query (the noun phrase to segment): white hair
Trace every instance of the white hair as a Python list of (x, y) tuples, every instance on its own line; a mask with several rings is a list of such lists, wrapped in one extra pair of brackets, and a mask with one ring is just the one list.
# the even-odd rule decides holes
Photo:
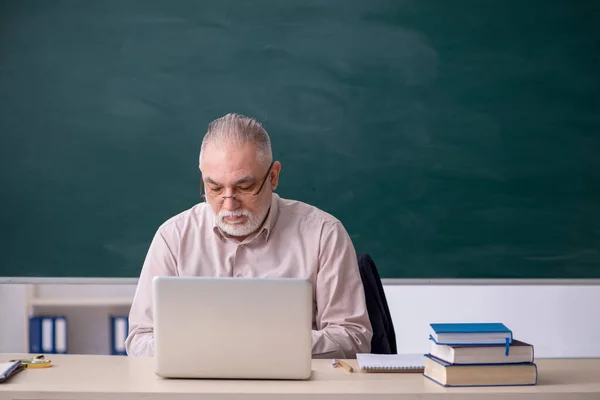
[(267, 165), (272, 162), (272, 150), (269, 136), (260, 122), (253, 118), (234, 113), (233, 112), (214, 120), (208, 125), (208, 129), (203, 139), (199, 157), (199, 166), (206, 147), (209, 143), (218, 146), (239, 146), (247, 143), (251, 143), (255, 145), (257, 150), (257, 158), (263, 163)]

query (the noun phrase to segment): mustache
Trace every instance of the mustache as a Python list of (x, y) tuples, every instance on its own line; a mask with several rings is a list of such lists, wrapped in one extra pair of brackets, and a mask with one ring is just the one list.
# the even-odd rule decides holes
[(249, 217), (253, 215), (247, 210), (239, 210), (227, 211), (223, 210), (218, 213), (219, 218), (232, 217), (237, 217), (244, 216)]

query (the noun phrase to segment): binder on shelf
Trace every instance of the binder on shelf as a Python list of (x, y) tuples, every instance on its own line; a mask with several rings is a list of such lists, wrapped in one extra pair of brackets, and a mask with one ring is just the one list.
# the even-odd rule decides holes
[(128, 316), (110, 316), (111, 342), (111, 355), (127, 355), (125, 347), (125, 341), (127, 337), (129, 327), (128, 320)]
[(58, 317), (54, 317), (54, 346), (55, 354), (67, 354), (67, 322), (65, 317), (60, 316)]
[(29, 318), (29, 353), (42, 353), (42, 318), (40, 317), (34, 316)]
[(66, 354), (68, 349), (67, 344), (67, 322), (65, 316), (32, 316), (29, 320), (29, 353), (56, 354)]
[(41, 339), (42, 337), (41, 350), (42, 353), (53, 354), (55, 350), (54, 341), (54, 321), (52, 317), (42, 317), (41, 320), (42, 320), (41, 324), (42, 330)]

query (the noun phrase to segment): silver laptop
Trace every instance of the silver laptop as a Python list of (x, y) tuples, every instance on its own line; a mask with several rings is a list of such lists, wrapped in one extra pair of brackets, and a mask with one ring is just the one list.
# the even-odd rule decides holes
[(308, 280), (296, 279), (176, 277), (154, 277), (153, 284), (155, 371), (157, 375), (167, 378), (285, 379), (308, 379), (311, 374), (312, 285)]

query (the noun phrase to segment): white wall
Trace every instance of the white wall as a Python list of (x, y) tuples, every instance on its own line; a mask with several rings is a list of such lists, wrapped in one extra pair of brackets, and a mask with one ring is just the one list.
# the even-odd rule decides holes
[(471, 321), (504, 322), (513, 332), (514, 338), (534, 344), (536, 357), (600, 357), (600, 341), (598, 337), (600, 330), (600, 286), (386, 286), (385, 290), (395, 328), (399, 352), (427, 352), (429, 347), (428, 336), (430, 332), (429, 323), (436, 322), (454, 322)]
[(24, 348), (24, 340), (26, 321), (27, 316), (25, 312), (26, 308), (26, 285), (16, 285), (0, 284), (0, 353), (13, 352), (22, 352)]
[[(384, 287), (395, 327), (399, 352), (414, 353), (426, 353), (429, 347), (428, 335), (430, 331), (429, 323), (434, 322), (486, 321), (503, 322), (513, 330), (515, 338), (535, 344), (536, 357), (600, 357), (600, 341), (598, 337), (600, 330), (600, 286), (441, 286), (421, 285), (417, 286), (396, 285)], [(23, 352), (25, 340), (26, 304), (26, 285), (0, 285), (0, 352)], [(90, 309), (78, 308), (69, 314), (69, 338), (71, 351), (81, 353), (103, 353), (108, 351), (106, 318), (111, 309)], [(106, 297), (133, 294), (134, 286), (53, 286), (40, 288), (38, 295), (53, 297), (101, 296)]]

